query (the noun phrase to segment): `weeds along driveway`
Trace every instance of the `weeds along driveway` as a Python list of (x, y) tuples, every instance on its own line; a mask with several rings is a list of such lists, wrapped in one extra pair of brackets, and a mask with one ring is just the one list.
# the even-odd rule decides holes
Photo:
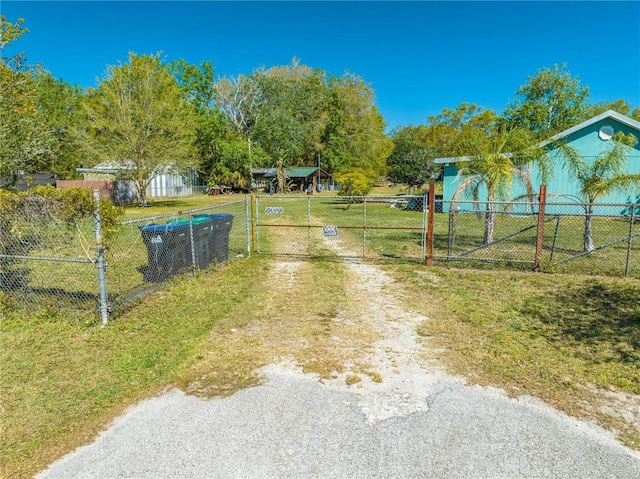
[[(380, 268), (360, 262), (333, 264), (331, 272), (344, 276), (331, 283), (325, 278), (323, 295), (318, 290), (318, 265), (293, 260), (275, 261), (268, 279), (272, 292), (261, 316), (230, 335), (262, 338), (257, 346), (270, 364), (260, 370), (265, 379), (261, 385), (240, 391), (227, 398), (202, 399), (176, 389), (138, 404), (118, 419), (96, 441), (59, 460), (37, 477), (250, 477), (341, 477), (467, 477), (564, 477), (640, 477), (640, 455), (616, 442), (611, 435), (598, 428), (563, 415), (530, 396), (512, 400), (500, 389), (466, 386), (463, 379), (446, 375), (426, 340), (419, 338), (414, 329), (427, 318), (407, 309), (393, 293), (399, 286)], [(205, 391), (206, 379), (192, 386), (194, 392)], [(332, 248), (345, 247), (335, 239)]]

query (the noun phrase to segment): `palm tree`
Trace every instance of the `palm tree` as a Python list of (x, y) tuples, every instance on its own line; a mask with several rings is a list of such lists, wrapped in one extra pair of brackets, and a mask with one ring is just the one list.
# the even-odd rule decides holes
[(464, 196), (470, 195), (478, 202), (481, 187), (486, 187), (487, 198), (483, 244), (490, 244), (493, 240), (495, 225), (495, 201), (508, 199), (516, 178), (525, 185), (529, 194), (532, 190), (528, 164), (537, 163), (543, 182), (549, 174), (551, 163), (542, 149), (538, 147), (531, 133), (527, 129), (516, 128), (514, 129), (500, 129), (490, 133), (479, 129), (464, 129), (456, 143), (456, 151), (467, 156), (464, 165), (459, 171), (458, 176), (462, 178), (452, 197), (451, 209), (455, 211), (455, 202)]
[(634, 135), (617, 132), (605, 145), (602, 155), (595, 159), (592, 163), (587, 161), (571, 146), (562, 142), (557, 144), (559, 153), (564, 159), (564, 166), (577, 181), (580, 189), (580, 194), (584, 203), (585, 217), (585, 225), (583, 237), (584, 241), (584, 252), (590, 252), (594, 250), (591, 222), (595, 205), (599, 199), (611, 193), (628, 190), (634, 186), (640, 187), (640, 174), (631, 174), (626, 171), (625, 164), (627, 156), (638, 141)]

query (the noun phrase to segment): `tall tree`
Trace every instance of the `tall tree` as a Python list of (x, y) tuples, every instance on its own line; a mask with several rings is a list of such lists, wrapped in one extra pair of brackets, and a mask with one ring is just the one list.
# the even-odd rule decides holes
[(179, 59), (167, 65), (168, 70), (174, 77), (178, 85), (183, 92), (184, 98), (192, 104), (198, 111), (207, 111), (214, 107), (216, 95), (215, 78), (215, 69), (213, 65), (210, 61), (203, 61), (199, 66), (189, 63), (183, 59)]
[(287, 166), (306, 166), (317, 163), (317, 156), (323, 147), (321, 138), (328, 120), (326, 109), (329, 92), (326, 83), (326, 72), (300, 64), (295, 57), (290, 65), (255, 71), (253, 77), (260, 89), (259, 116), (255, 122), (251, 136), (274, 158), (282, 158)]
[(490, 109), (486, 109), (482, 106), (466, 102), (462, 102), (454, 110), (445, 108), (437, 115), (427, 117), (427, 122), (424, 128), (424, 140), (426, 144), (437, 149), (440, 156), (449, 156), (457, 154), (455, 144), (462, 130), (472, 128), (477, 128), (483, 131), (488, 135), (495, 129), (497, 117), (494, 111)]
[(516, 97), (503, 112), (503, 124), (511, 128), (518, 127), (526, 128), (534, 132), (540, 137), (548, 137), (555, 133), (562, 131), (583, 121), (587, 118), (587, 101), (589, 97), (589, 90), (587, 86), (581, 84), (578, 78), (571, 75), (564, 63), (561, 67), (556, 64), (551, 68), (540, 69), (535, 76), (529, 77), (528, 82), (517, 90)]
[(592, 230), (592, 219), (594, 207), (599, 199), (613, 192), (627, 190), (634, 187), (640, 188), (640, 174), (629, 174), (625, 167), (627, 156), (638, 141), (634, 135), (618, 132), (609, 141), (604, 142), (602, 154), (592, 162), (580, 156), (576, 150), (569, 145), (561, 142), (557, 145), (559, 153), (564, 158), (564, 166), (572, 177), (577, 181), (584, 204), (585, 214), (585, 224), (583, 237), (584, 241), (584, 252), (590, 252), (594, 250)]
[(512, 129), (502, 128), (488, 135), (481, 129), (474, 128), (463, 131), (456, 142), (459, 153), (466, 155), (466, 161), (460, 163), (459, 174), (462, 178), (452, 198), (452, 211), (455, 211), (455, 202), (470, 193), (474, 200), (478, 202), (482, 186), (486, 189), (487, 197), (483, 243), (488, 245), (493, 241), (495, 225), (495, 201), (508, 200), (515, 178), (524, 183), (529, 191), (531, 188), (527, 165), (533, 162), (537, 163), (543, 176), (549, 175), (550, 162), (528, 130), (522, 128)]
[(159, 55), (138, 55), (130, 53), (127, 63), (108, 67), (106, 76), (97, 89), (88, 92), (84, 104), (90, 127), (79, 131), (95, 159), (108, 160), (121, 168), (122, 178), (133, 180), (137, 187), (140, 204), (147, 204), (146, 189), (154, 177), (171, 170), (178, 170), (193, 165), (193, 150), (195, 119), (192, 105), (184, 101), (182, 92), (175, 80), (161, 61)]
[(41, 158), (40, 167), (43, 171), (50, 171), (61, 177), (69, 179), (76, 177), (75, 169), (83, 163), (86, 159), (83, 149), (74, 139), (73, 129), (81, 127), (81, 106), (82, 93), (79, 87), (71, 85), (61, 80), (56, 79), (48, 73), (43, 73), (36, 76), (37, 90), (38, 113), (44, 127), (48, 130), (55, 140), (49, 152)]
[(262, 96), (259, 83), (254, 75), (240, 75), (236, 78), (223, 77), (218, 79), (214, 86), (215, 90), (215, 103), (218, 109), (223, 112), (233, 129), (244, 136), (245, 138), (249, 138), (252, 128), (259, 117), (260, 112), (259, 108), (262, 101)]
[(391, 181), (409, 186), (412, 190), (423, 185), (438, 171), (438, 166), (432, 162), (438, 155), (438, 150), (433, 146), (429, 146), (426, 140), (426, 127), (421, 125), (417, 127), (411, 126), (398, 129), (392, 133), (394, 148), (387, 161), (388, 171), (388, 176)]
[(323, 140), (325, 147), (323, 154), (328, 163), (330, 172), (344, 170), (352, 168), (360, 168), (367, 172), (374, 179), (386, 173), (386, 161), (393, 149), (393, 142), (384, 132), (386, 125), (375, 104), (375, 94), (370, 85), (357, 75), (347, 73), (342, 76), (330, 78), (328, 84), (332, 94), (330, 98), (329, 119)]
[(19, 19), (14, 23), (9, 22), (3, 14), (0, 18), (0, 86), (0, 178), (8, 178), (13, 184), (19, 171), (25, 171), (31, 173), (38, 171), (46, 157), (54, 150), (55, 138), (42, 120), (38, 106), (37, 84), (36, 77), (42, 70), (40, 66), (27, 64), (25, 53), (6, 55), (5, 51), (28, 30), (23, 27), (23, 19)]
[(302, 65), (295, 57), (290, 65), (257, 70), (246, 76), (239, 76), (236, 80), (223, 78), (216, 83), (216, 104), (223, 112), (235, 131), (251, 142), (251, 148), (258, 145), (271, 157), (272, 165), (282, 163), (283, 166), (316, 165), (320, 162), (322, 168), (332, 173), (344, 169), (359, 167), (369, 172), (372, 177), (385, 173), (387, 159), (393, 147), (393, 143), (384, 133), (385, 124), (375, 105), (374, 90), (356, 75), (346, 74), (339, 78), (330, 76), (327, 72)]
[[(250, 132), (249, 124), (243, 120), (242, 112), (235, 109), (233, 101), (227, 101), (237, 97), (232, 94), (231, 82), (225, 79), (215, 82), (215, 70), (211, 62), (203, 62), (198, 66), (190, 64), (182, 59), (169, 64), (169, 69), (175, 77), (184, 94), (184, 98), (194, 106), (197, 116), (195, 149), (199, 175), (210, 185), (223, 185), (239, 188), (246, 188), (251, 182), (251, 167), (260, 165), (265, 162), (269, 163), (268, 158), (258, 145), (251, 146), (251, 139), (247, 137)], [(218, 106), (226, 106), (229, 118)], [(229, 119), (240, 120), (234, 124)], [(230, 94), (229, 98), (224, 96), (225, 92)]]
[(625, 99), (619, 99), (615, 101), (603, 101), (593, 104), (589, 104), (587, 107), (587, 117), (590, 118), (611, 109), (616, 112), (630, 117), (640, 122), (640, 108), (634, 108)]

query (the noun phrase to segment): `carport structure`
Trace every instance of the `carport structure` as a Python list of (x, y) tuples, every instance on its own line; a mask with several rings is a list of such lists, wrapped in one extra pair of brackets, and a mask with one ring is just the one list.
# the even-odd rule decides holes
[[(321, 185), (324, 190), (332, 183), (332, 176), (327, 172), (318, 167), (295, 167), (291, 168), (285, 168), (285, 174), (290, 191), (308, 191), (311, 186), (311, 191), (320, 190), (317, 186)], [(264, 179), (273, 179), (277, 178), (277, 170), (274, 170), (264, 175)]]

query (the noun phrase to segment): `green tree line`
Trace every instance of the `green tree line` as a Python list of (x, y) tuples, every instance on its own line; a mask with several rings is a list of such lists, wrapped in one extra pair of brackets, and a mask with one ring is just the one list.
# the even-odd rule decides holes
[(467, 101), (426, 119), (425, 124), (400, 126), (386, 133), (386, 122), (377, 107), (374, 89), (361, 77), (350, 72), (339, 76), (305, 65), (295, 58), (289, 65), (259, 68), (236, 77), (218, 76), (211, 61), (194, 65), (182, 60), (166, 62), (160, 54), (128, 54), (126, 62), (109, 66), (96, 87), (83, 89), (53, 77), (42, 65), (30, 65), (25, 54), (4, 55), (27, 31), (21, 18), (12, 23), (2, 16), (0, 26), (0, 179), (10, 188), (20, 172), (31, 173), (48, 171), (68, 180), (77, 177), (76, 168), (93, 166), (106, 161), (122, 167), (121, 176), (135, 182), (144, 204), (144, 190), (154, 176), (174, 168), (195, 167), (205, 184), (225, 184), (244, 189), (250, 185), (252, 167), (318, 166), (349, 184), (363, 184), (357, 193), (364, 194), (377, 177), (387, 175), (391, 181), (417, 188), (439, 173), (434, 158), (468, 154), (477, 156), (486, 145), (504, 138), (519, 137), (518, 148), (527, 148), (536, 142), (610, 108), (640, 120), (640, 112), (622, 99), (610, 102), (589, 103), (589, 90), (562, 65), (539, 69), (517, 92), (501, 114)]

